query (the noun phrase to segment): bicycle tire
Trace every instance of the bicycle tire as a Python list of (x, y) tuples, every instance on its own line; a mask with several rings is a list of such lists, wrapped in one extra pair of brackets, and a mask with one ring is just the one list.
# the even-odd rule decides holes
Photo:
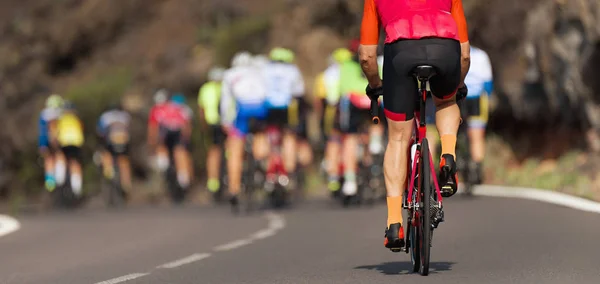
[(420, 274), (426, 277), (429, 273), (432, 229), (431, 222), (431, 192), (432, 194), (431, 185), (431, 179), (430, 162), (429, 158), (430, 154), (427, 138), (422, 140), (421, 149), (421, 167), (420, 165), (421, 187), (418, 193), (422, 195), (422, 205), (420, 208), (423, 214), (419, 221), (420, 221), (421, 232), (420, 239), (420, 249), (421, 253), (420, 258), (421, 261)]
[[(417, 226), (413, 226), (413, 221), (411, 216), (408, 221), (407, 229), (408, 242), (411, 258), (412, 268), (412, 272), (418, 272), (420, 268), (420, 254), (419, 235), (419, 231)], [(412, 212), (412, 210), (409, 211)]]

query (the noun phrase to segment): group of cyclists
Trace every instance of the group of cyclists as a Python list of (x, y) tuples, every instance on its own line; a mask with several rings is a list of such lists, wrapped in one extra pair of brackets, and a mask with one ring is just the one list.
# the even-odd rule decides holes
[[(68, 185), (71, 192), (76, 198), (83, 196), (83, 172), (82, 168), (83, 148), (85, 142), (84, 125), (73, 103), (64, 99), (59, 94), (52, 94), (47, 98), (45, 106), (40, 115), (39, 124), (38, 147), (41, 156), (44, 160), (45, 186), (49, 192), (54, 192), (58, 188)], [(110, 178), (113, 174), (113, 158), (117, 159), (116, 163), (120, 164), (121, 182), (125, 190), (131, 189), (131, 172), (127, 154), (128, 148), (121, 145), (128, 145), (130, 117), (118, 103), (106, 108), (98, 120), (96, 132), (100, 147), (98, 151), (100, 152), (103, 171), (106, 177)]]
[[(482, 168), (488, 97), (493, 91), (491, 64), (486, 52), (470, 45), (461, 0), (419, 1), (399, 1), (365, 0), (360, 39), (332, 52), (327, 68), (316, 77), (312, 93), (313, 102), (309, 102), (302, 73), (297, 65), (294, 51), (276, 46), (266, 55), (253, 55), (245, 51), (235, 54), (228, 69), (215, 66), (208, 74), (208, 81), (199, 90), (198, 103), (202, 126), (211, 141), (206, 157), (207, 189), (213, 193), (222, 188), (221, 169), (226, 168), (228, 197), (232, 206), (237, 206), (243, 186), (242, 177), (248, 135), (252, 133), (251, 155), (258, 166), (264, 168), (271, 149), (266, 129), (274, 126), (282, 132), (281, 147), (282, 162), (286, 173), (292, 176), (301, 168), (312, 164), (313, 155), (307, 132), (307, 114), (312, 109), (320, 119), (326, 146), (322, 165), (327, 174), (327, 188), (347, 196), (356, 195), (359, 190), (357, 175), (359, 161), (368, 163), (370, 157), (381, 155), (387, 195), (387, 219), (385, 247), (396, 250), (403, 245), (402, 212), (402, 196), (407, 184), (407, 162), (414, 123), (417, 83), (411, 72), (418, 65), (434, 66), (436, 73), (429, 82), (433, 97), (428, 99), (427, 123), (436, 125), (437, 133), (427, 133), (431, 141), (439, 140), (441, 147), (438, 181), (444, 198), (457, 193), (458, 184), (456, 148), (458, 128), (464, 118), (467, 124), (471, 158), (477, 169), (478, 183), (483, 179)], [(67, 164), (72, 173), (71, 182), (77, 192), (81, 186), (81, 147), (84, 141), (81, 123), (70, 104), (53, 95), (48, 100), (40, 120), (40, 150), (46, 161), (46, 187), (51, 190), (64, 182), (63, 169)], [(172, 150), (179, 183), (185, 186), (190, 184), (194, 175), (189, 149), (192, 132), (192, 110), (185, 105), (185, 97), (179, 93), (170, 97), (164, 89), (155, 94), (155, 105), (150, 113), (148, 125), (148, 144), (156, 155), (156, 166), (163, 170), (169, 165), (168, 153)], [(128, 126), (130, 118), (116, 107), (104, 113), (98, 128), (99, 137), (108, 137), (114, 123)], [(372, 125), (369, 111), (372, 97), (365, 94), (379, 94), (384, 123)], [(108, 166), (115, 150), (105, 143), (107, 153), (102, 160)], [(468, 95), (459, 109), (457, 94), (465, 94), (468, 88)], [(380, 48), (380, 31), (383, 27), (386, 35), (384, 46)], [(122, 176), (127, 189), (131, 187), (130, 173)], [(358, 153), (359, 144), (366, 145), (367, 152)], [(119, 163), (128, 168), (128, 160), (120, 158)]]

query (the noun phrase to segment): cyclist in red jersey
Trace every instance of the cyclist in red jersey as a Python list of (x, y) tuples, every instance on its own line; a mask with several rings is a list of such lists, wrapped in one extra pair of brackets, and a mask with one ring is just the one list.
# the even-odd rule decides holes
[(156, 111), (156, 118), (160, 126), (160, 138), (170, 153), (172, 151), (179, 184), (184, 188), (188, 187), (193, 176), (192, 165), (190, 151), (190, 145), (192, 130), (191, 124), (192, 118), (192, 111), (185, 103), (185, 97), (181, 94), (175, 94), (170, 101)]
[[(415, 95), (417, 88), (417, 82), (411, 74), (414, 68), (420, 65), (429, 65), (435, 67), (437, 75), (431, 78), (430, 85), (436, 107), (436, 124), (441, 137), (442, 148), (440, 182), (443, 196), (452, 196), (456, 191), (457, 184), (455, 158), (456, 137), (460, 121), (460, 112), (455, 100), (455, 95), (458, 89), (464, 87), (464, 80), (470, 65), (470, 48), (467, 31), (467, 27), (461, 0), (364, 0), (364, 11), (361, 29), (360, 56), (361, 66), (369, 82), (369, 88), (383, 90), (384, 112), (388, 120), (389, 140), (384, 159), (384, 169), (387, 192), (388, 217), (384, 245), (388, 248), (398, 249), (404, 246), (404, 235), (402, 227), (402, 194), (406, 186), (407, 163), (409, 142), (413, 132), (414, 111), (417, 103)], [(384, 28), (386, 35), (384, 50), (383, 74), (385, 85), (379, 75), (377, 57), (380, 28)]]
[(151, 109), (149, 113), (148, 121), (147, 142), (149, 146), (152, 153), (151, 155), (155, 157), (154, 162), (154, 166), (160, 171), (164, 171), (168, 166), (168, 152), (163, 142), (160, 138), (160, 127), (158, 118), (158, 114), (162, 108), (164, 108), (167, 102), (169, 96), (167, 91), (163, 89), (158, 90), (154, 96), (154, 101), (155, 105)]

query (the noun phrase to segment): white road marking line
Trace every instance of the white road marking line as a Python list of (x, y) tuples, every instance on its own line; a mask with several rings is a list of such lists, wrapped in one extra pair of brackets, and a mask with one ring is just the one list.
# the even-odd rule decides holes
[[(270, 212), (265, 215), (268, 220), (268, 227), (252, 234), (249, 238), (237, 240), (214, 248), (215, 251), (228, 251), (250, 244), (255, 240), (263, 239), (275, 235), (277, 231), (282, 229), (286, 226), (285, 219), (281, 216)], [(208, 253), (196, 253), (184, 258), (155, 267), (161, 270), (161, 268), (170, 269), (205, 259), (212, 255)], [(97, 284), (115, 284), (124, 282), (148, 275), (151, 273), (134, 273), (105, 281), (96, 283)]]
[(187, 264), (191, 263), (207, 258), (211, 256), (211, 254), (207, 253), (203, 253), (199, 254), (198, 252), (187, 257), (171, 262), (158, 266), (156, 267), (159, 268), (165, 268), (169, 269), (178, 267)]
[(258, 240), (270, 237), (271, 236), (275, 235), (276, 231), (274, 230), (269, 229), (265, 229), (255, 233), (250, 237), (253, 239)]
[(20, 229), (20, 223), (15, 219), (9, 216), (4, 215), (0, 215), (0, 237), (7, 235)]
[(222, 245), (218, 246), (213, 249), (216, 251), (227, 251), (235, 249), (249, 244), (252, 243), (252, 240), (244, 239), (240, 239), (242, 240), (238, 240)]
[(96, 283), (97, 284), (115, 284), (124, 282), (128, 281), (141, 277), (148, 275), (150, 273), (134, 273), (132, 274), (131, 274), (108, 280)]
[(600, 213), (600, 203), (585, 199), (562, 193), (530, 188), (507, 187), (503, 186), (486, 185), (475, 186), (473, 193), (480, 196), (503, 197), (529, 199), (559, 205), (587, 212)]
[(216, 251), (227, 251), (235, 249), (249, 244), (256, 240), (264, 239), (272, 236), (285, 227), (285, 219), (281, 216), (271, 212), (267, 212), (266, 216), (268, 220), (268, 227), (252, 234), (248, 238), (244, 239), (236, 240), (226, 244), (218, 246), (213, 249)]

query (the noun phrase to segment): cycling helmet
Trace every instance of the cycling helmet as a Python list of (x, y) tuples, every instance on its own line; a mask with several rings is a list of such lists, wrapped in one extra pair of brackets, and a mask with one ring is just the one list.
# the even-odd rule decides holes
[(268, 64), (269, 62), (269, 58), (265, 55), (255, 55), (253, 59), (253, 65), (257, 67), (262, 67)]
[(332, 57), (335, 62), (340, 63), (342, 63), (351, 60), (353, 55), (352, 55), (351, 51), (345, 48), (339, 48), (335, 50), (334, 50), (332, 54)]
[(154, 95), (154, 103), (157, 104), (161, 104), (167, 101), (168, 97), (168, 91), (165, 89), (159, 89)]
[(171, 101), (172, 102), (176, 104), (181, 105), (185, 104), (186, 98), (185, 100), (185, 96), (181, 93), (177, 93), (172, 96)]
[(208, 80), (211, 81), (222, 81), (224, 72), (225, 72), (225, 69), (221, 67), (213, 67), (208, 73)]
[(269, 54), (269, 58), (273, 61), (287, 62), (290, 61), (291, 56), (293, 61), (293, 54), (290, 50), (280, 47), (276, 47), (271, 50)]
[(55, 108), (60, 108), (63, 106), (64, 102), (63, 98), (59, 95), (57, 94), (53, 94), (49, 96), (46, 101), (46, 107), (48, 108), (52, 108), (57, 109)]
[(295, 59), (295, 54), (292, 50), (288, 49), (286, 49), (287, 56), (285, 61), (284, 62), (289, 63), (291, 63), (289, 64), (294, 63)]
[(249, 52), (245, 51), (241, 51), (234, 55), (231, 62), (232, 67), (248, 66), (252, 64), (252, 56)]

